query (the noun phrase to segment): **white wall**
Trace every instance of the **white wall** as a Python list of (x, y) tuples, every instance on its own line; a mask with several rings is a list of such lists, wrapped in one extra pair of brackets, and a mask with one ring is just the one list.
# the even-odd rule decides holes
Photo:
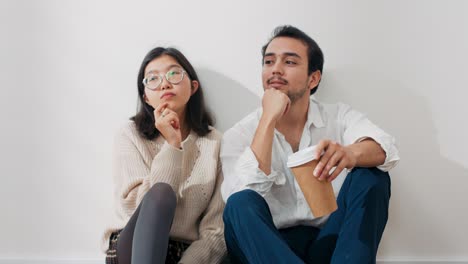
[[(41, 259), (85, 259), (97, 260), (102, 257), (99, 248), (100, 235), (111, 212), (111, 164), (112, 138), (116, 130), (136, 109), (136, 76), (141, 60), (147, 51), (157, 45), (173, 45), (181, 49), (195, 65), (205, 84), (211, 106), (222, 118), (220, 128), (225, 129), (257, 103), (262, 92), (260, 78), (260, 49), (276, 25), (292, 24), (306, 31), (321, 45), (326, 57), (324, 78), (317, 96), (320, 100), (331, 102), (343, 101), (368, 114), (370, 118), (398, 139), (402, 160), (392, 174), (393, 179), (390, 219), (381, 244), (379, 260), (468, 260), (468, 200), (465, 194), (468, 184), (468, 127), (465, 115), (468, 111), (467, 97), (468, 69), (468, 1), (380, 1), (366, 0), (344, 1), (282, 1), (271, 0), (251, 1), (206, 1), (202, 3), (178, 1), (28, 1), (2, 0), (0, 4), (0, 136), (0, 213), (0, 258)], [(229, 92), (240, 101), (240, 106), (226, 104)]]

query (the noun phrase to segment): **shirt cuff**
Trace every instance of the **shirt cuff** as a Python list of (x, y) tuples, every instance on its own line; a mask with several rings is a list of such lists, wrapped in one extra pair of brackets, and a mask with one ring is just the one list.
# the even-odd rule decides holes
[(377, 168), (383, 171), (387, 172), (396, 166), (398, 162), (400, 159), (398, 151), (395, 141), (393, 137), (382, 137), (384, 138), (375, 139), (373, 138), (382, 148), (385, 152), (386, 156), (384, 163), (381, 165), (377, 166)]
[(254, 153), (253, 152), (249, 146), (239, 158), (236, 167), (238, 171), (237, 175), (239, 175), (241, 181), (244, 186), (248, 188), (256, 191), (263, 196), (267, 192), (268, 192), (273, 184), (280, 185), (284, 185), (286, 181), (285, 175), (282, 173), (275, 170), (271, 169), (271, 173), (267, 176), (259, 167), (259, 165)]
[(381, 170), (386, 172), (390, 170), (396, 166), (399, 160), (398, 150), (397, 150), (395, 141), (393, 137), (386, 135), (388, 136), (364, 136), (359, 138), (354, 142), (357, 143), (361, 142), (367, 139), (371, 139), (378, 143), (384, 151), (386, 155), (385, 162), (381, 165), (377, 166), (377, 168)]

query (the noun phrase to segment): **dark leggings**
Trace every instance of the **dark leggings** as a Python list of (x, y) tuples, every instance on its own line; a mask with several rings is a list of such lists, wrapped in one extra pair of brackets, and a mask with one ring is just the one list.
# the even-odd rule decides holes
[(119, 264), (125, 264), (136, 263), (140, 264), (151, 263), (165, 263), (168, 245), (170, 231), (175, 212), (176, 204), (176, 196), (171, 186), (165, 183), (156, 183), (145, 195), (138, 207), (123, 230), (121, 231), (117, 246), (117, 256)]

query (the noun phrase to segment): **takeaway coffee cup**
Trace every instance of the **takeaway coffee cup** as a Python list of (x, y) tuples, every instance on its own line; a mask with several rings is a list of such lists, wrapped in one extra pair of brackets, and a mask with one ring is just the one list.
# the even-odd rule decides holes
[(319, 217), (327, 215), (333, 212), (337, 209), (337, 205), (336, 200), (331, 182), (325, 181), (327, 180), (320, 181), (312, 174), (318, 162), (315, 158), (316, 152), (316, 146), (312, 146), (297, 152), (289, 156), (288, 159), (287, 166), (291, 168), (309, 206), (314, 216)]

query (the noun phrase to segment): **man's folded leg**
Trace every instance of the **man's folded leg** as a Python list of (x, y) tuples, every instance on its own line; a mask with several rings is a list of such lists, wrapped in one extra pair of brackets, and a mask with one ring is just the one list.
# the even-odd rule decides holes
[(223, 217), (225, 225), (225, 239), (229, 255), (236, 261), (243, 263), (257, 264), (270, 263), (286, 263), (284, 264), (304, 263), (290, 248), (274, 225), (271, 213), (267, 203), (259, 194), (251, 190), (244, 190), (231, 195), (226, 204)]
[(390, 179), (388, 173), (382, 171), (376, 168), (355, 168), (347, 177), (340, 191), (337, 202), (338, 204), (338, 210), (331, 214), (327, 222), (308, 251), (307, 263), (375, 263), (378, 246), (388, 218), (388, 211), (390, 195)]

